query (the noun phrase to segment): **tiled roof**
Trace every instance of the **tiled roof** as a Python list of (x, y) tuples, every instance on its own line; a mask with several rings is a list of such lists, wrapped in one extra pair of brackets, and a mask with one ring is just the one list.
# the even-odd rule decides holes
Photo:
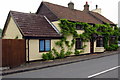
[(10, 11), (11, 16), (12, 16), (16, 23), (18, 27), (24, 36), (31, 37), (60, 37), (60, 36), (47, 21), (44, 17), (44, 16), (39, 15), (31, 13), (24, 13), (12, 11)]
[(47, 2), (43, 2), (41, 3), (47, 6), (47, 8), (51, 9), (49, 10), (51, 11), (60, 19), (67, 19), (73, 21), (84, 22), (98, 24), (102, 24), (104, 23), (115, 24), (100, 14), (94, 12), (88, 11), (89, 12), (83, 11), (82, 11), (74, 9), (70, 9), (67, 7), (62, 6), (54, 4)]

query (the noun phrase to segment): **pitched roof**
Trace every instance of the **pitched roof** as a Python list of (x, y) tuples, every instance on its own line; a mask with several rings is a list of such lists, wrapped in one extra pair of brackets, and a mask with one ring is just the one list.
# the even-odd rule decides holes
[(10, 13), (17, 25), (20, 30), (24, 36), (31, 37), (60, 37), (60, 36), (49, 23), (49, 21), (48, 23), (44, 16), (39, 15), (31, 13), (24, 13), (20, 12), (10, 11)]
[(74, 9), (70, 9), (67, 7), (62, 6), (47, 2), (43, 2), (41, 3), (47, 6), (47, 9), (48, 7), (51, 12), (52, 10), (52, 14), (53, 13), (60, 19), (67, 19), (73, 21), (84, 22), (88, 23), (101, 24), (106, 23), (113, 24), (115, 24), (100, 14), (94, 12), (88, 11), (89, 12), (83, 11), (82, 11)]

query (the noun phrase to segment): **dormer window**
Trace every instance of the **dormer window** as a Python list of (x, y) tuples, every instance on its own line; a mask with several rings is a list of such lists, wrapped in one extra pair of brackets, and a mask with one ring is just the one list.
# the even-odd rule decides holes
[(76, 26), (77, 31), (78, 30), (83, 30), (83, 26), (78, 24)]

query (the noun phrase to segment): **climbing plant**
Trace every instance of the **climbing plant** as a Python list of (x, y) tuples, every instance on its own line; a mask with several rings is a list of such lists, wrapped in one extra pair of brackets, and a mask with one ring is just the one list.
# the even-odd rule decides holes
[[(92, 25), (87, 23), (79, 22), (71, 22), (65, 19), (61, 19), (60, 22), (59, 27), (60, 25), (61, 31), (61, 33), (63, 36), (64, 42), (63, 40), (61, 41), (63, 45), (63, 42), (67, 43), (66, 44), (66, 46), (71, 47), (71, 46), (67, 44), (70, 42), (66, 41), (67, 36), (72, 35), (73, 35), (73, 39), (75, 42), (75, 38), (81, 38), (83, 42), (88, 41), (90, 41), (92, 39), (96, 39), (93, 35), (99, 36), (103, 36), (104, 37), (103, 41), (105, 49), (109, 47), (109, 44), (108, 43), (111, 36), (115, 36), (116, 37), (115, 42), (116, 44), (113, 44), (117, 46), (117, 45), (118, 38), (120, 34), (119, 29), (117, 26), (111, 27), (111, 25), (106, 23), (107, 24), (96, 24)], [(82, 34), (77, 34), (76, 27), (78, 25), (82, 26), (82, 27), (84, 31)], [(74, 44), (75, 43), (71, 44), (74, 45)]]
[[(72, 54), (73, 52), (71, 51), (75, 43), (76, 39), (77, 38), (81, 38), (83, 42), (86, 42), (91, 40), (91, 39), (95, 40), (97, 36), (102, 36), (104, 37), (103, 41), (104, 45), (104, 48), (107, 50), (116, 50), (118, 48), (117, 43), (119, 35), (120, 37), (120, 32), (117, 26), (111, 27), (110, 24), (92, 24), (92, 25), (87, 23), (79, 22), (72, 22), (65, 19), (61, 19), (59, 25), (60, 29), (61, 29), (60, 33), (62, 34), (62, 37), (59, 42), (58, 40), (55, 44), (60, 47), (60, 53), (57, 52), (57, 49), (56, 51), (54, 47), (52, 50), (52, 51), (55, 57), (58, 58), (63, 58)], [(79, 25), (83, 27), (81, 28), (85, 31), (82, 34), (78, 34), (76, 30), (76, 26)], [(116, 37), (115, 41), (116, 39), (115, 43), (117, 44), (113, 44), (109, 45), (108, 43), (111, 36), (115, 36)], [(84, 51), (78, 51), (76, 49), (74, 54), (76, 55), (80, 55), (78, 54)], [(71, 41), (66, 39), (69, 37), (67, 36), (71, 36), (74, 38)], [(68, 46), (67, 47), (67, 52), (65, 52), (64, 45)], [(92, 35), (96, 35), (96, 37), (94, 36)], [(44, 55), (46, 56), (45, 53)], [(86, 46), (85, 44), (84, 46)]]

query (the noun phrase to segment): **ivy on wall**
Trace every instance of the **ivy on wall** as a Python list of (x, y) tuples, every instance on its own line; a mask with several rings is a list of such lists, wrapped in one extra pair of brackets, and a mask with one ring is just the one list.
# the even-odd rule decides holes
[[(81, 38), (83, 42), (86, 42), (91, 40), (91, 39), (95, 41), (96, 37), (98, 36), (102, 36), (104, 37), (103, 41), (104, 45), (104, 48), (107, 50), (117, 50), (118, 46), (117, 44), (118, 38), (120, 34), (120, 33), (117, 26), (114, 26), (114, 28), (112, 27), (108, 24), (92, 24), (92, 25), (87, 23), (79, 22), (72, 22), (65, 19), (61, 19), (59, 25), (60, 29), (61, 29), (60, 33), (62, 34), (62, 38), (61, 40), (56, 42), (55, 44), (60, 47), (60, 53), (57, 52), (57, 49), (56, 51), (54, 47), (50, 53), (49, 51), (50, 55), (47, 56), (50, 56), (53, 52), (54, 57), (55, 56), (54, 58), (63, 58), (72, 54), (73, 52), (70, 50), (72, 49), (74, 45), (76, 40), (74, 39), (78, 38)], [(81, 34), (78, 34), (76, 30), (76, 26), (78, 25), (83, 27), (81, 28), (85, 31)], [(109, 46), (109, 43), (108, 43), (111, 36), (115, 36), (116, 37), (115, 42), (115, 44), (110, 44)], [(77, 55), (78, 55), (82, 52), (84, 52), (83, 50), (81, 51), (75, 50), (74, 54)], [(73, 38), (70, 42), (70, 39), (68, 42), (67, 37), (69, 36), (71, 35)], [(64, 49), (64, 44), (66, 45), (68, 50), (67, 51), (66, 53)], [(46, 56), (48, 53), (46, 55), (44, 54), (43, 53), (43, 57), (44, 59), (44, 55)], [(85, 45), (82, 47), (84, 48), (87, 46)], [(52, 58), (49, 59), (53, 59), (53, 55)]]

